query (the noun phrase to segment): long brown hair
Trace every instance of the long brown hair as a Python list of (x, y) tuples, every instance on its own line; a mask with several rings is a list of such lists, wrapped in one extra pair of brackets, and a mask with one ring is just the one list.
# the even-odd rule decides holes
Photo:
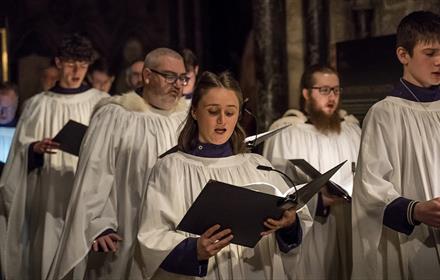
[[(191, 108), (186, 119), (184, 126), (179, 136), (178, 145), (179, 150), (185, 151), (189, 151), (195, 148), (197, 143), (199, 131), (197, 121), (192, 116), (191, 111), (196, 109), (201, 99), (210, 89), (217, 88), (223, 88), (234, 92), (239, 102), (240, 114), (243, 102), (243, 96), (238, 83), (229, 72), (223, 72), (218, 75), (207, 71), (202, 73), (195, 87), (191, 104)], [(244, 140), (246, 136), (244, 131), (237, 121), (237, 123), (229, 140), (232, 146), (233, 154), (236, 154), (246, 152), (246, 146)]]

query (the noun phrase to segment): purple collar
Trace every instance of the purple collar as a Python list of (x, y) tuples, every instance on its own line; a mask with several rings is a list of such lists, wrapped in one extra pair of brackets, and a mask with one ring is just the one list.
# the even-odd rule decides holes
[(60, 86), (58, 82), (57, 82), (54, 87), (48, 90), (59, 94), (76, 94), (84, 92), (90, 89), (91, 88), (89, 85), (85, 84), (81, 84), (81, 86), (77, 88), (64, 88)]
[(195, 156), (211, 158), (218, 158), (231, 156), (233, 155), (232, 148), (232, 147), (229, 141), (223, 144), (219, 145), (212, 144), (208, 143), (200, 143), (198, 140), (194, 149), (187, 151), (187, 153)]
[[(440, 100), (440, 86), (434, 86), (427, 88), (420, 87), (410, 83), (408, 81), (401, 79), (395, 86), (390, 96), (398, 97), (404, 99), (417, 102), (431, 102)], [(404, 86), (406, 85), (409, 89), (409, 90)], [(412, 95), (415, 94), (416, 98)], [(401, 83), (406, 83), (404, 84)]]

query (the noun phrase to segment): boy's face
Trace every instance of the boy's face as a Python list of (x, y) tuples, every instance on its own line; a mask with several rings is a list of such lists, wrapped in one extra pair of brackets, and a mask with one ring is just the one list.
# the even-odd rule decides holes
[(61, 87), (68, 88), (76, 88), (80, 87), (87, 72), (88, 67), (90, 62), (84, 61), (79, 61), (68, 59), (63, 59), (55, 58), (56, 65), (60, 72), (60, 77), (59, 82)]
[(419, 42), (414, 47), (412, 56), (402, 47), (397, 48), (397, 57), (404, 66), (404, 73), (403, 78), (413, 84), (422, 87), (428, 87), (440, 84), (440, 42), (428, 43)]

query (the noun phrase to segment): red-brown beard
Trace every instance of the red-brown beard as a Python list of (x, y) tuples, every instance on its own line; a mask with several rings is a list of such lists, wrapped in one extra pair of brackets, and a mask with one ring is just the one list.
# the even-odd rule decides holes
[(307, 113), (310, 121), (315, 127), (317, 130), (326, 135), (330, 133), (335, 133), (339, 134), (341, 131), (341, 119), (339, 115), (339, 103), (336, 108), (333, 114), (329, 116), (322, 111), (316, 108), (316, 101), (312, 98), (310, 98), (305, 107)]

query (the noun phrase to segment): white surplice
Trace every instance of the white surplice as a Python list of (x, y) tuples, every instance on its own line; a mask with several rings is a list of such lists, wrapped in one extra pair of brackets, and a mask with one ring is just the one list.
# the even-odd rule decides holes
[(418, 103), (395, 97), (388, 97), (372, 106), (365, 119), (355, 184), (353, 199), (353, 279), (440, 279), (440, 230), (421, 224), (409, 236), (390, 229), (382, 224), (385, 207), (395, 199), (402, 196), (409, 199), (423, 201), (440, 196), (440, 101), (427, 103)]
[[(140, 279), (141, 275), (137, 261), (133, 260), (138, 229), (138, 217), (142, 197), (145, 190), (150, 172), (160, 155), (176, 145), (180, 126), (187, 115), (187, 106), (181, 101), (173, 111), (165, 111), (156, 109), (147, 104), (137, 93), (128, 93), (121, 96), (113, 97), (97, 105), (97, 109), (93, 116), (90, 126), (82, 145), (78, 167), (65, 224), (56, 259), (51, 270), (50, 278), (55, 279), (67, 278), (106, 279)], [(116, 253), (90, 252), (93, 241), (107, 229), (112, 229), (123, 238)]]
[[(193, 235), (176, 230), (177, 226), (206, 183), (211, 179), (240, 186), (258, 182), (267, 182), (277, 187), (284, 193), (288, 188), (278, 173), (256, 170), (257, 165), (271, 165), (267, 160), (257, 154), (243, 154), (222, 158), (206, 158), (194, 156), (181, 152), (177, 152), (160, 159), (153, 169), (149, 182), (141, 218), (141, 224), (138, 236), (139, 243), (145, 266), (144, 271), (146, 279), (194, 279), (195, 277), (173, 274), (161, 269), (160, 265), (167, 256), (181, 241)], [(301, 246), (292, 250), (286, 254), (279, 251), (275, 235), (273, 234), (261, 239), (254, 249), (232, 244), (224, 248), (215, 256), (209, 259), (207, 276), (203, 279), (295, 279), (299, 253)], [(306, 206), (305, 207), (297, 212), (301, 220), (302, 229), (305, 233), (311, 225), (311, 218)]]
[(28, 174), (28, 150), (31, 143), (55, 136), (70, 119), (88, 125), (92, 111), (97, 102), (108, 95), (93, 88), (80, 93), (72, 94), (61, 94), (49, 91), (38, 94), (27, 101), (17, 126), (10, 152), (0, 183), (1, 206), (4, 210), (2, 221), (7, 219), (7, 231), (5, 239), (5, 245), (2, 254), (2, 267), (7, 279), (45, 279), (56, 249), (63, 224), (77, 163), (77, 157), (59, 150), (54, 155), (44, 154), (44, 166), (34, 170)]
[[(270, 129), (273, 129), (287, 123), (291, 123), (292, 125), (266, 141), (263, 154), (276, 167), (289, 173), (284, 160), (289, 159), (304, 159), (322, 173), (344, 161), (349, 161), (330, 179), (338, 184), (347, 188), (352, 188), (353, 178), (351, 163), (357, 161), (361, 130), (356, 120), (349, 116), (345, 116), (341, 126), (341, 132), (326, 135), (320, 132), (311, 124), (306, 123), (306, 117), (298, 110), (289, 110), (287, 115), (275, 122)], [(351, 260), (351, 244), (350, 204), (331, 206), (330, 214), (327, 218), (315, 217), (312, 228), (303, 240), (303, 248), (300, 267), (302, 271), (301, 279), (346, 279), (350, 278)], [(317, 201), (316, 196), (308, 204), (311, 214), (315, 214)]]

